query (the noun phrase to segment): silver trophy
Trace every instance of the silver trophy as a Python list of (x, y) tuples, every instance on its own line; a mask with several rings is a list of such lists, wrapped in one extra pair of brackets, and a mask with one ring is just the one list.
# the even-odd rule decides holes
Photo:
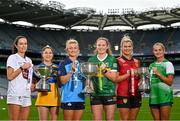
[(94, 91), (93, 85), (91, 81), (91, 77), (93, 76), (97, 76), (96, 75), (98, 71), (98, 65), (88, 62), (85, 62), (81, 64), (81, 72), (86, 76), (86, 80), (84, 89), (83, 89), (82, 93), (87, 94), (92, 94)]
[(47, 81), (49, 77), (51, 74), (51, 69), (48, 67), (44, 65), (40, 65), (38, 66), (34, 66), (34, 72), (36, 76), (40, 78), (40, 79), (37, 83), (35, 89), (36, 90), (42, 92), (46, 92), (50, 91), (50, 85)]
[(139, 70), (140, 78), (140, 82), (138, 84), (138, 90), (141, 92), (149, 93), (150, 91), (150, 80), (149, 71), (148, 67), (141, 67)]

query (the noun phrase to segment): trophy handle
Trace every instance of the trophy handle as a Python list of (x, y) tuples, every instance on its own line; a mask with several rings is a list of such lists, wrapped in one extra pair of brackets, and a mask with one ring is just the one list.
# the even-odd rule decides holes
[(36, 76), (40, 78), (41, 78), (41, 75), (37, 69), (37, 66), (33, 66), (33, 70), (35, 71), (33, 71)]

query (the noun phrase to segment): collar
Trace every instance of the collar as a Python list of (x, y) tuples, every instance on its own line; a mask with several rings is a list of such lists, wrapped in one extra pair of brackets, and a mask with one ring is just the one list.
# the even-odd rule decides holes
[(123, 55), (121, 56), (124, 60), (129, 61), (133, 60), (133, 57), (129, 60), (124, 56)]
[(105, 57), (101, 59), (99, 57), (97, 53), (97, 57), (99, 61), (103, 61), (107, 58), (108, 54), (106, 53)]

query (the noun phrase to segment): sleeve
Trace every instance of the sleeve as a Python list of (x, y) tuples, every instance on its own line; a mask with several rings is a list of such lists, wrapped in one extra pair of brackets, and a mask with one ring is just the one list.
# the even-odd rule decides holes
[(8, 57), (6, 67), (10, 67), (14, 69), (17, 68), (18, 68), (15, 61), (16, 61), (14, 57), (14, 55), (13, 57), (12, 55)]
[(59, 76), (63, 76), (67, 74), (65, 67), (64, 61), (63, 63), (62, 61), (59, 65), (58, 74)]
[(112, 70), (110, 71), (116, 71), (117, 73), (117, 62), (116, 58), (113, 57), (112, 64)]
[(116, 60), (117, 68), (117, 72), (119, 72), (121, 67), (120, 66), (119, 62), (118, 61), (118, 57)]
[(167, 62), (166, 69), (166, 73), (167, 75), (172, 74), (174, 75), (174, 67), (172, 63), (171, 62)]

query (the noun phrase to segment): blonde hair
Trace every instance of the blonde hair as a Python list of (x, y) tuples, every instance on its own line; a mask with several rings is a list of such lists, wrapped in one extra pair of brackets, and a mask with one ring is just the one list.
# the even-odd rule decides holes
[(70, 39), (66, 41), (66, 51), (68, 47), (70, 44), (77, 44), (79, 48), (79, 44), (78, 41), (72, 38), (70, 38)]
[[(122, 38), (120, 44), (121, 49), (122, 48), (124, 43), (126, 42), (130, 42), (133, 48), (133, 45), (134, 47), (133, 42), (128, 34), (125, 34)], [(122, 57), (122, 50), (120, 50), (120, 54)], [(133, 51), (132, 54), (133, 56)]]
[(163, 48), (162, 49), (164, 50), (165, 53), (165, 45), (164, 47), (163, 43), (158, 42), (154, 44), (153, 47), (154, 49), (155, 46), (159, 46)]
[[(112, 52), (110, 43), (108, 39), (104, 37), (99, 37), (96, 41), (95, 46), (99, 40), (104, 40), (106, 43), (108, 47), (106, 52), (110, 55), (112, 55)], [(97, 47), (94, 51), (94, 54), (97, 54)]]

